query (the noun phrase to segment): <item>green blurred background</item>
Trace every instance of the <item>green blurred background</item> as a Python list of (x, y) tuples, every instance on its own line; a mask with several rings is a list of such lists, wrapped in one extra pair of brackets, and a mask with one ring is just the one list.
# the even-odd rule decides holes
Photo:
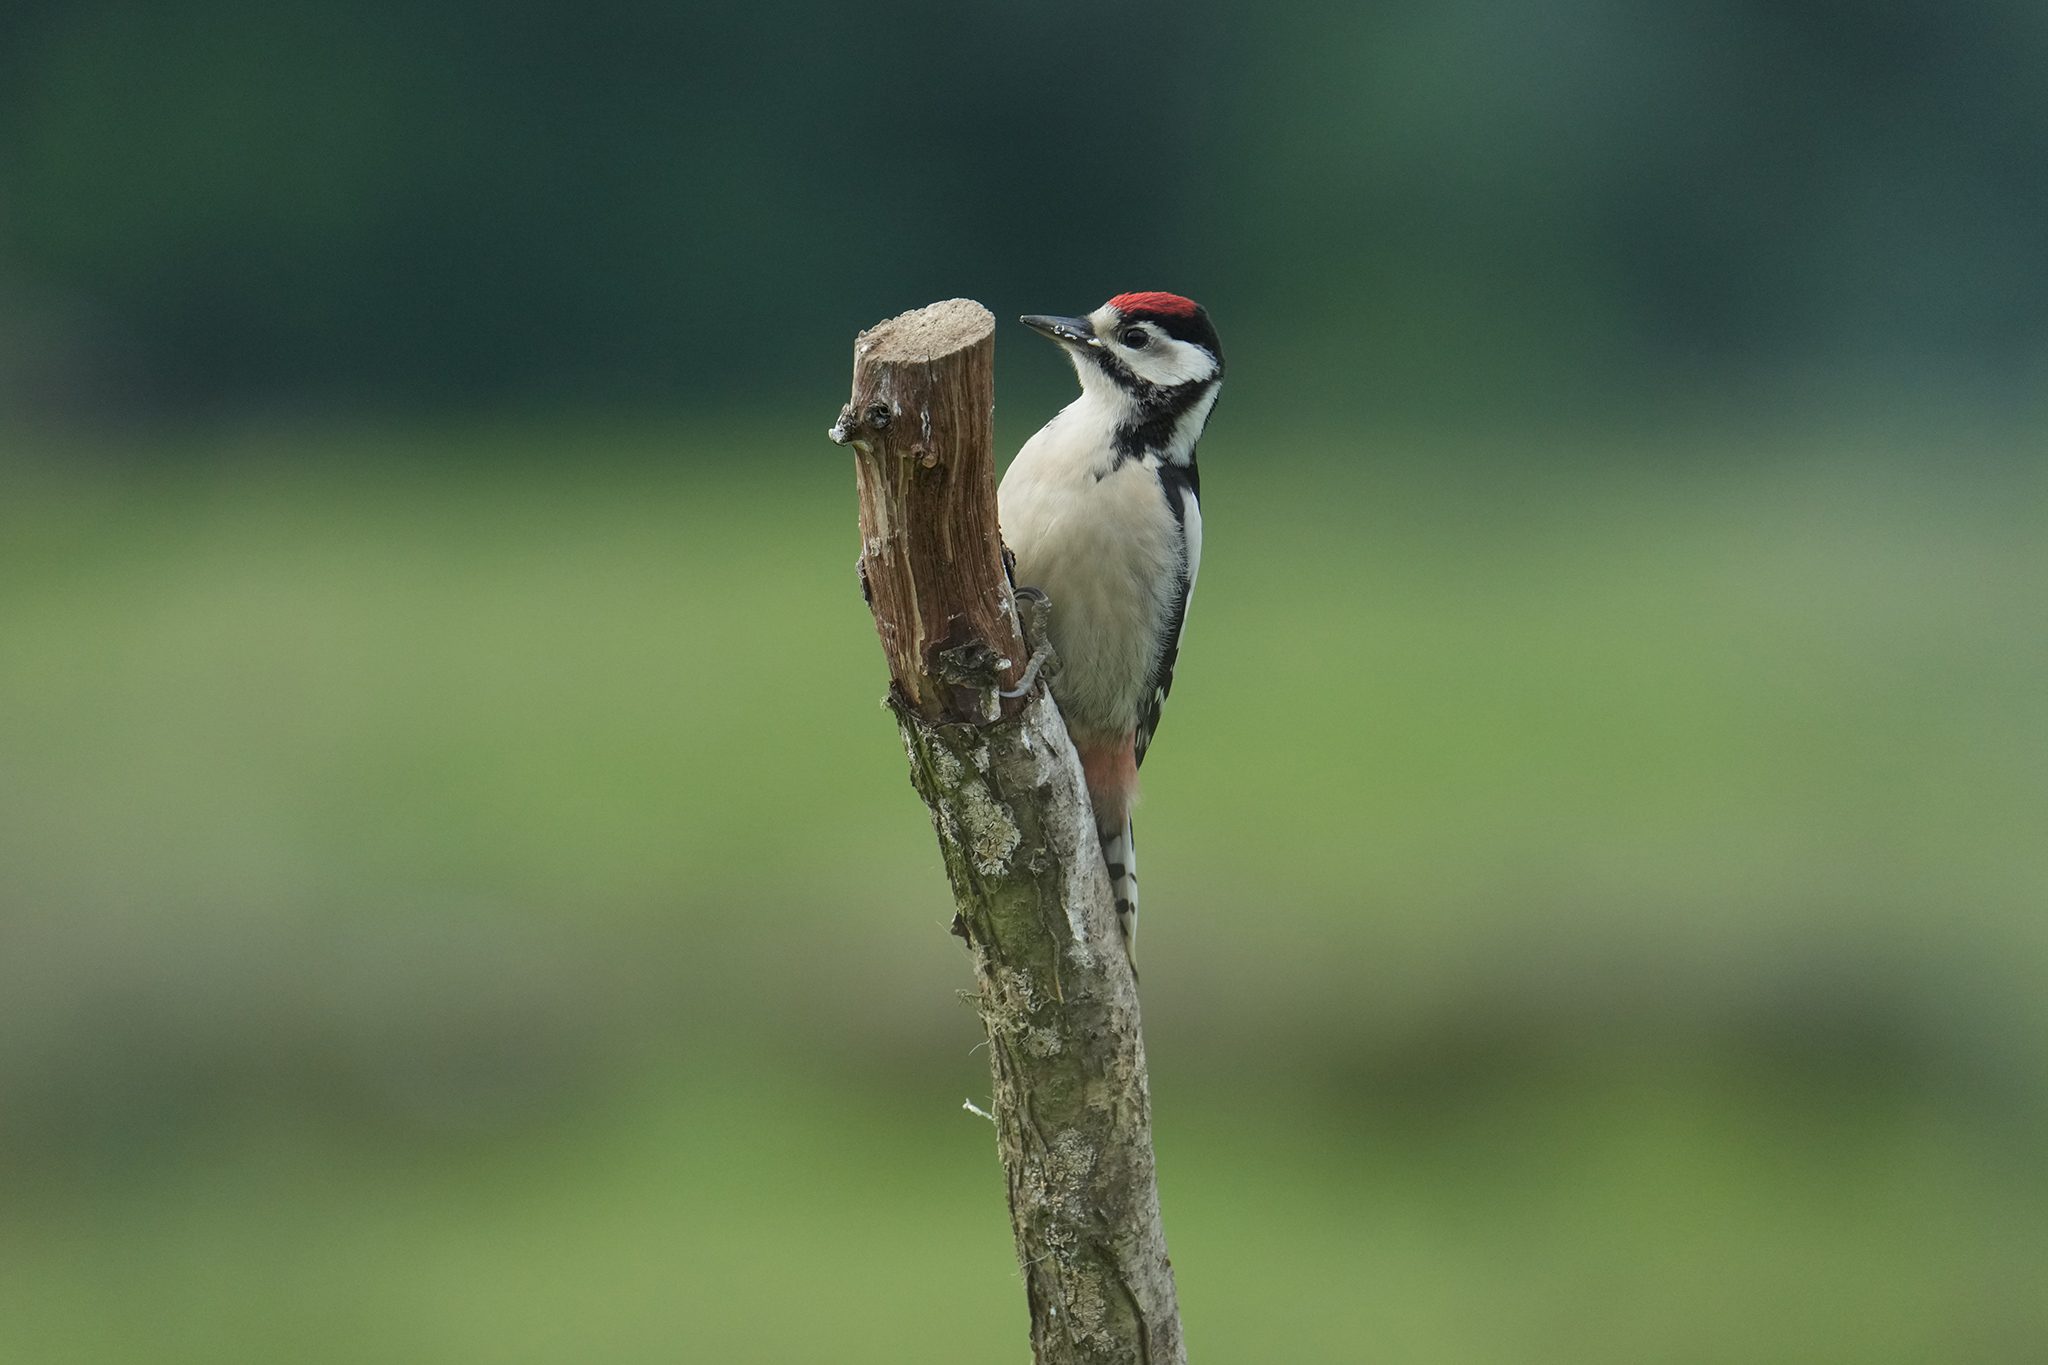
[[(1148, 770), (1146, 1006), (1165, 1212), (1198, 1361), (2022, 1362), (2048, 1352), (2048, 718), (2042, 382), (2048, 370), (2048, 13), (2032, 0), (1626, 4), (951, 5), (15, 0), (0, 9), (0, 1361), (920, 1362), (1024, 1359), (1023, 1313), (990, 1129), (960, 1108), (988, 1087), (936, 850), (880, 699), (885, 673), (855, 586), (851, 470), (826, 439), (860, 325), (957, 293), (1010, 317), (1164, 287), (1208, 302), (1232, 351), (1230, 389), (1204, 446), (1210, 553), (1169, 721)], [(1013, 450), (1072, 387), (1052, 350), (1007, 322), (998, 343), (1002, 449)]]

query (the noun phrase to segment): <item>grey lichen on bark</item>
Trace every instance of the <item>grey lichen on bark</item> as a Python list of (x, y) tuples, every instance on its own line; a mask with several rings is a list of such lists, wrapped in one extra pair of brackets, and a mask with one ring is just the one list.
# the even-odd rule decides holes
[(913, 784), (930, 809), (957, 907), (953, 930), (969, 945), (993, 1067), (993, 1112), (1038, 1365), (1181, 1364), (1186, 1359), (1157, 1195), (1146, 1068), (1135, 978), (1123, 947), (1078, 760), (1044, 684), (1007, 698), (1043, 637), (1027, 639), (1004, 569), (995, 505), (992, 437), (994, 320), (979, 304), (957, 299), (890, 319), (856, 340), (853, 394), (830, 434), (855, 452), (861, 507), (861, 576), (893, 678), (889, 697), (909, 758)]

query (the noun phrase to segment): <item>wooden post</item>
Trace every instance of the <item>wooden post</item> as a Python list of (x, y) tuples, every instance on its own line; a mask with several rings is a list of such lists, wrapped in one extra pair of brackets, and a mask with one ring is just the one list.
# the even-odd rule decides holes
[(890, 699), (910, 760), (912, 782), (931, 810), (958, 910), (952, 928), (970, 947), (993, 1066), (993, 1110), (1037, 1365), (1183, 1365), (1186, 1359), (1156, 1188), (1147, 1078), (1135, 981), (1122, 941), (1078, 760), (1044, 686), (1009, 699), (1033, 652), (1045, 653), (1042, 631), (1027, 640), (1004, 571), (996, 509), (992, 444), (993, 318), (979, 303), (956, 299), (901, 315), (859, 335), (851, 397), (830, 435), (854, 450), (860, 497), (861, 575), (892, 676)]

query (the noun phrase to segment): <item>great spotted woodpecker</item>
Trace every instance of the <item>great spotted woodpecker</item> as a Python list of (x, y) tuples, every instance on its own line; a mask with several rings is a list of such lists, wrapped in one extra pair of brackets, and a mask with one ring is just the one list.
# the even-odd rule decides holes
[(1060, 344), (1078, 375), (1082, 393), (1025, 443), (998, 488), (1001, 528), (1015, 558), (1015, 581), (1050, 598), (1047, 634), (1062, 666), (1050, 685), (1082, 763), (1125, 942), (1134, 945), (1138, 894), (1131, 816), (1142, 765), (1170, 688), (1203, 543), (1195, 449), (1219, 392), (1225, 362), (1216, 332), (1203, 308), (1176, 294), (1150, 292), (1119, 295), (1085, 317), (1025, 316), (1023, 323)]

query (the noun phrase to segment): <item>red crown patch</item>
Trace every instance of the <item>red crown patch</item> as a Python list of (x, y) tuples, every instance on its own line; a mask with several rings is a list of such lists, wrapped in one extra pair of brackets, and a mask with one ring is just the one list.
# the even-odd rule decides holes
[(1180, 317), (1193, 316), (1198, 307), (1192, 300), (1167, 292), (1138, 292), (1119, 295), (1109, 300), (1109, 305), (1127, 316), (1146, 314)]

